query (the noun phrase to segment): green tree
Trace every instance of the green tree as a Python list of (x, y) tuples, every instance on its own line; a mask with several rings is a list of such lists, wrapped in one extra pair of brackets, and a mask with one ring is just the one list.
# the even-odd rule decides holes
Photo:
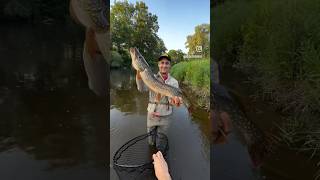
[(177, 63), (182, 61), (183, 60), (183, 56), (185, 55), (182, 51), (181, 49), (175, 50), (171, 49), (173, 50), (171, 50), (167, 53), (171, 58), (173, 62), (173, 63)]
[(111, 29), (113, 46), (114, 46), (119, 50), (123, 49), (124, 47), (128, 48), (133, 43), (132, 41), (132, 37), (134, 32), (133, 17), (134, 16), (135, 8), (133, 4), (129, 4), (128, 1), (118, 1), (114, 3), (110, 12)]
[(202, 46), (202, 53), (201, 53), (204, 57), (208, 57), (209, 56), (209, 52), (210, 40), (209, 42), (210, 36), (210, 25), (208, 24), (202, 24), (195, 27), (195, 33), (187, 36), (187, 40), (185, 44), (187, 49), (189, 49), (188, 54), (199, 54), (196, 50), (197, 46)]
[(149, 63), (154, 63), (156, 58), (162, 54), (166, 49), (163, 41), (157, 34), (159, 27), (157, 19), (157, 16), (149, 12), (148, 13), (148, 8), (144, 2), (136, 2), (136, 4), (129, 3), (128, 1), (124, 1), (118, 2), (117, 0), (111, 8), (110, 18), (111, 22), (111, 30), (113, 46), (117, 49), (119, 53), (131, 47), (137, 47)]

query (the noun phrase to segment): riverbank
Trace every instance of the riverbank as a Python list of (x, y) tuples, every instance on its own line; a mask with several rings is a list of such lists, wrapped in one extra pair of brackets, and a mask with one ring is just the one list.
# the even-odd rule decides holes
[[(237, 104), (244, 113), (247, 119), (255, 123), (257, 127), (267, 135), (272, 135), (268, 137), (278, 137), (281, 133), (280, 129), (276, 126), (286, 121), (286, 114), (277, 109), (271, 102), (265, 101), (261, 98), (252, 96), (256, 89), (257, 88), (247, 81), (247, 77), (237, 69), (233, 68), (224, 68), (220, 70), (222, 72), (221, 84), (230, 92), (231, 92), (234, 99)], [(272, 145), (272, 153), (268, 154), (263, 160), (261, 168), (261, 175), (267, 179), (279, 180), (286, 179), (291, 180), (310, 179), (310, 180), (314, 179), (314, 175), (317, 171), (317, 164), (316, 159), (309, 159), (308, 154), (300, 152), (293, 148), (291, 148), (284, 142), (279, 142), (275, 141)], [(250, 171), (241, 166), (239, 169), (243, 172), (249, 173)], [(232, 146), (227, 150), (223, 150), (229, 152), (231, 151), (236, 147)], [(238, 158), (246, 155), (239, 155)], [(223, 159), (221, 163), (227, 160)], [(239, 153), (236, 150), (235, 153)], [(294, 162), (296, 163), (289, 163)]]
[(171, 75), (177, 79), (182, 84), (181, 86), (187, 89), (191, 96), (191, 94), (196, 95), (197, 99), (196, 106), (198, 106), (207, 110), (209, 109), (210, 99), (210, 88), (209, 90), (210, 82), (210, 64), (209, 59), (194, 59), (196, 60), (191, 60), (179, 63), (174, 65), (171, 70)]
[[(310, 0), (306, 1), (300, 0), (293, 1), (287, 0), (279, 2), (275, 0), (269, 1), (265, 0), (259, 1), (252, 1), (236, 0), (226, 2), (217, 6), (212, 12), (215, 20), (212, 25), (216, 28), (212, 36), (217, 38), (214, 38), (212, 51), (214, 58), (218, 60), (221, 66), (228, 67), (233, 67), (245, 74), (248, 81), (255, 90), (250, 96), (259, 98), (266, 102), (270, 102), (277, 110), (285, 115), (284, 123), (278, 125), (281, 132), (280, 139), (287, 144), (289, 148), (299, 151), (307, 152), (313, 158), (319, 159), (320, 155), (319, 151), (320, 137), (320, 125), (319, 121), (320, 115), (320, 66), (319, 55), (320, 40), (318, 30), (320, 19), (318, 4), (316, 0)], [(224, 72), (219, 73), (223, 76)]]

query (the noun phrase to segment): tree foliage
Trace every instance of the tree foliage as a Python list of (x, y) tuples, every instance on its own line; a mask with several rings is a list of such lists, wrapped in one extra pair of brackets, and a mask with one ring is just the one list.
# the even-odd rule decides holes
[[(312, 132), (319, 132), (320, 104), (320, 13), (319, 15), (320, 4), (318, 0), (232, 0), (219, 5), (211, 11), (213, 16), (213, 31), (212, 56), (223, 66), (230, 66), (235, 67), (245, 73), (256, 89), (255, 95), (273, 102), (279, 109), (288, 114), (290, 129), (286, 126), (284, 129), (286, 139), (293, 139), (295, 144), (296, 142), (309, 146), (307, 148), (303, 146), (303, 149), (314, 149), (313, 155), (319, 148), (320, 135)], [(300, 124), (303, 126), (290, 126), (294, 124)], [(319, 153), (316, 154), (320, 157)]]
[(181, 49), (175, 50), (171, 49), (173, 50), (169, 50), (169, 52), (167, 54), (171, 57), (172, 63), (177, 63), (182, 61), (183, 59), (184, 54), (182, 50)]
[(209, 55), (210, 37), (210, 25), (208, 24), (202, 24), (195, 27), (195, 33), (191, 35), (187, 36), (186, 47), (187, 48), (189, 49), (188, 54), (198, 54), (196, 50), (197, 45), (198, 46), (202, 46), (202, 54), (204, 57), (208, 57)]
[(116, 1), (111, 8), (110, 20), (111, 22), (111, 34), (113, 46), (117, 51), (121, 53), (122, 51), (131, 47), (137, 47), (145, 58), (152, 64), (157, 57), (164, 53), (166, 49), (163, 41), (157, 34), (159, 27), (158, 23), (157, 16), (149, 12), (148, 13), (148, 8), (144, 2), (137, 2), (134, 4), (130, 3), (127, 1)]

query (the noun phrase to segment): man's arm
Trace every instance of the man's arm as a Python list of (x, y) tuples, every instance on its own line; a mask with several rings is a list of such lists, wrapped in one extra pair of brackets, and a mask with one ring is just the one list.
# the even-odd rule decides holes
[(149, 91), (148, 90), (148, 89), (144, 83), (142, 79), (139, 71), (137, 71), (136, 76), (136, 82), (138, 91), (143, 92)]

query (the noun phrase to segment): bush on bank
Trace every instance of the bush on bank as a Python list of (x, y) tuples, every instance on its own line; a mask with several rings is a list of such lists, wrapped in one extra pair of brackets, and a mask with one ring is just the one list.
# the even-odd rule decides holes
[[(196, 60), (191, 60), (178, 63), (173, 66), (171, 70), (171, 75), (177, 79), (177, 80), (190, 87), (193, 92), (199, 97), (200, 97), (199, 104), (208, 104), (208, 100), (210, 95), (210, 88), (209, 90), (210, 82), (210, 64), (209, 59), (194, 59)], [(206, 106), (208, 105), (203, 105)]]
[(247, 75), (252, 84), (258, 87), (255, 94), (272, 102), (280, 109), (288, 114), (288, 120), (286, 124), (281, 127), (283, 134), (283, 138), (293, 146), (309, 151), (313, 154), (319, 150), (320, 128), (319, 122), (320, 114), (320, 10), (320, 4), (317, 0), (231, 0), (217, 6), (212, 11), (213, 20), (212, 25), (212, 32), (213, 40), (212, 53), (222, 66), (232, 66), (239, 69)]

